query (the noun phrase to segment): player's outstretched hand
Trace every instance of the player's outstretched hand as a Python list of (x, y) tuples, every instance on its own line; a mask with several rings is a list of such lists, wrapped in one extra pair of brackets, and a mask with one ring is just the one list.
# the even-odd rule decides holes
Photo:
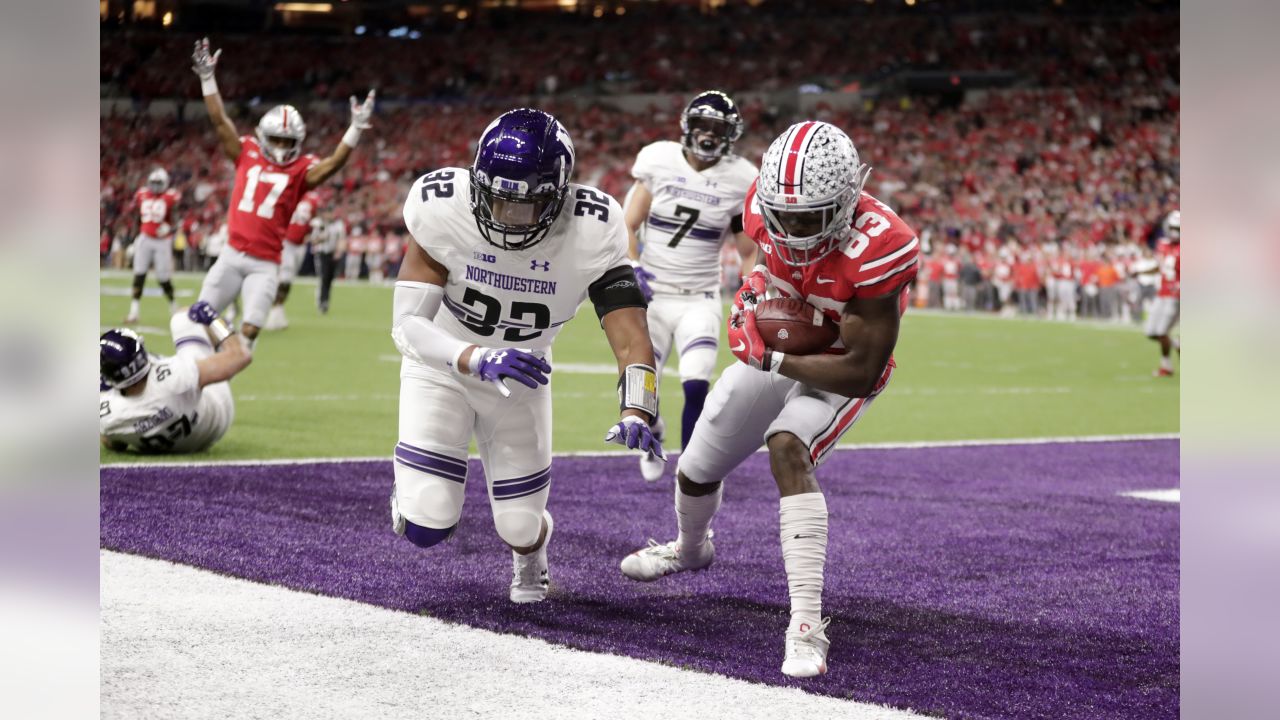
[(640, 291), (641, 291), (646, 303), (651, 303), (653, 296), (653, 291), (649, 285), (650, 281), (656, 279), (656, 275), (642, 266), (638, 264), (634, 266), (634, 271)]
[(189, 319), (202, 325), (208, 326), (216, 320), (219, 316), (218, 312), (206, 301), (198, 301), (191, 306), (188, 311), (188, 315)]
[(732, 314), (736, 316), (749, 309), (753, 309), (756, 304), (764, 300), (768, 287), (767, 268), (758, 264), (744, 280), (743, 284), (735, 296)]
[(605, 442), (623, 445), (630, 449), (636, 449), (648, 453), (650, 457), (666, 461), (665, 454), (658, 439), (654, 435), (649, 424), (640, 417), (633, 415), (627, 415), (608, 430), (604, 438)]
[(526, 351), (512, 348), (499, 348), (497, 349), (485, 349), (477, 366), (473, 370), (473, 374), (483, 380), (493, 382), (504, 397), (510, 397), (510, 391), (505, 382), (508, 378), (532, 388), (548, 384), (547, 374), (551, 373), (551, 367), (546, 360)]
[(728, 321), (728, 339), (731, 352), (739, 360), (758, 370), (773, 371), (774, 352), (767, 347), (757, 327), (755, 313), (747, 311), (739, 313)]
[(356, 96), (350, 96), (351, 116), (352, 114), (351, 126), (359, 130), (366, 130), (371, 128), (371, 118), (374, 110), (376, 95), (376, 90), (371, 89), (362, 103), (358, 101)]
[(192, 70), (203, 80), (208, 80), (214, 76), (217, 63), (221, 53), (221, 48), (210, 55), (209, 39), (206, 37), (196, 41), (192, 58)]

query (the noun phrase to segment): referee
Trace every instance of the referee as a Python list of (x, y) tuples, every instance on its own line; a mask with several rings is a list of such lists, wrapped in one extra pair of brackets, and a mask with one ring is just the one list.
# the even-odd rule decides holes
[(345, 239), (345, 224), (334, 213), (324, 213), (330, 216), (326, 219), (318, 217), (313, 222), (312, 243), (319, 281), (317, 298), (318, 308), (322, 315), (328, 313), (331, 288), (336, 272), (335, 256)]

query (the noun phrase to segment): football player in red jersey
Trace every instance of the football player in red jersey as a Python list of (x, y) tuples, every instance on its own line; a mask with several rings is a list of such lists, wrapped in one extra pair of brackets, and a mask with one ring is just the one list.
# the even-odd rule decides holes
[(284, 305), (290, 292), (292, 283), (306, 255), (306, 240), (311, 231), (311, 221), (320, 205), (320, 198), (317, 191), (308, 191), (302, 198), (292, 216), (286, 231), (279, 269), (278, 286), (272, 306), (268, 314), (265, 328), (269, 330), (282, 330), (288, 328), (288, 321), (284, 309)]
[[(845, 133), (828, 123), (809, 121), (792, 126), (773, 142), (764, 156), (758, 180), (745, 200), (744, 229), (758, 245), (758, 264), (739, 291), (729, 323), (729, 345), (740, 362), (726, 369), (714, 386), (688, 446), (679, 461), (675, 502), (679, 533), (677, 540), (638, 551), (622, 560), (622, 573), (635, 580), (649, 581), (676, 572), (706, 568), (715, 557), (709, 525), (720, 504), (723, 478), (764, 443), (768, 447), (771, 469), (780, 493), (780, 537), (791, 602), (791, 620), (785, 636), (784, 674), (805, 678), (826, 672), (828, 620), (820, 616), (827, 533), (827, 508), (814, 471), (886, 386), (895, 367), (892, 357), (909, 286), (919, 265), (919, 241), (914, 233), (892, 210), (861, 190), (870, 171)], [(754, 304), (770, 292), (803, 300), (822, 310), (839, 328), (839, 340), (825, 353), (806, 356), (785, 355), (766, 347), (755, 325)]]
[(170, 315), (177, 311), (171, 278), (173, 267), (173, 230), (176, 223), (175, 210), (181, 194), (175, 189), (170, 188), (170, 177), (165, 169), (157, 167), (149, 174), (146, 185), (135, 193), (132, 204), (139, 212), (139, 233), (134, 242), (132, 299), (125, 324), (133, 324), (139, 322), (140, 304), (146, 273), (154, 265), (156, 278), (169, 302)]
[(264, 323), (276, 293), (281, 254), (287, 226), (304, 193), (326, 181), (346, 164), (363, 131), (369, 128), (376, 95), (372, 89), (362, 103), (351, 97), (351, 124), (333, 153), (324, 159), (301, 152), (307, 129), (298, 111), (290, 105), (277, 105), (261, 118), (255, 135), (240, 136), (224, 109), (214, 75), (221, 51), (210, 54), (208, 38), (196, 42), (193, 57), (193, 71), (199, 76), (206, 107), (217, 133), (222, 153), (236, 164), (236, 177), (228, 214), (228, 243), (205, 278), (199, 297), (220, 312), (243, 291), (242, 333), (253, 342)]
[(1146, 319), (1145, 334), (1160, 345), (1161, 356), (1160, 365), (1152, 374), (1156, 377), (1169, 377), (1173, 375), (1171, 351), (1175, 349), (1180, 350), (1179, 342), (1170, 337), (1170, 331), (1178, 321), (1180, 310), (1180, 211), (1174, 210), (1167, 215), (1163, 223), (1163, 235), (1156, 247), (1159, 278), (1159, 289)]

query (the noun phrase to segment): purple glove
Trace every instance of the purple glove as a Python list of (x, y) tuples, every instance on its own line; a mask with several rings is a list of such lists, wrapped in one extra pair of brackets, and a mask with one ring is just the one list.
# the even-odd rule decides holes
[(503, 397), (510, 397), (510, 391), (504, 382), (508, 379), (513, 379), (531, 388), (536, 388), (540, 385), (546, 385), (549, 381), (545, 374), (551, 373), (551, 366), (543, 359), (526, 351), (512, 348), (499, 348), (495, 349), (484, 349), (480, 360), (472, 370), (473, 374), (480, 379), (495, 383)]
[(220, 316), (215, 309), (206, 301), (198, 301), (189, 308), (188, 313), (188, 317), (193, 321), (205, 326), (209, 325)]
[(634, 271), (639, 288), (646, 302), (651, 303), (653, 296), (653, 292), (648, 283), (656, 278), (656, 275), (639, 265), (634, 265)]
[(604, 439), (606, 443), (615, 443), (646, 452), (652, 457), (665, 461), (665, 455), (660, 442), (654, 435), (649, 424), (639, 417), (632, 415), (627, 415), (607, 431)]

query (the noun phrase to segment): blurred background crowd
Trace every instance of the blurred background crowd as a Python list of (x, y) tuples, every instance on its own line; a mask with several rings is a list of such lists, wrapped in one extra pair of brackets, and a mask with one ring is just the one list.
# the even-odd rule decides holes
[[(322, 190), (322, 217), (347, 224), (348, 275), (393, 277), (406, 237), (399, 213), (412, 179), (437, 167), (469, 165), (476, 138), (493, 116), (524, 103), (554, 112), (568, 128), (578, 149), (577, 181), (598, 186), (621, 200), (630, 184), (630, 166), (641, 146), (658, 139), (678, 139), (679, 109), (697, 91), (718, 87), (734, 95), (744, 110), (747, 130), (736, 151), (756, 164), (772, 138), (801, 117), (826, 120), (846, 129), (874, 170), (867, 188), (919, 231), (927, 256), (912, 300), (918, 307), (1135, 321), (1154, 286), (1152, 249), (1164, 216), (1179, 205), (1179, 43), (1177, 3), (923, 1), (917, 2), (751, 2), (644, 2), (560, 3), (556, 10), (515, 7), (540, 3), (431, 3), (407, 21), (370, 11), (323, 24), (295, 16), (294, 35), (260, 35), (241, 18), (211, 37), (223, 53), (218, 82), (242, 133), (250, 133), (261, 113), (278, 101), (297, 104), (308, 124), (307, 151), (328, 154), (348, 120), (345, 97), (376, 86), (381, 102), (374, 128), (347, 169)], [(219, 155), (188, 60), (194, 34), (173, 20), (149, 23), (104, 13), (101, 74), (101, 245), (103, 264), (120, 264), (137, 227), (128, 202), (153, 166), (165, 166), (183, 196), (174, 247), (182, 269), (202, 269), (216, 252), (233, 170)], [(736, 288), (736, 253), (725, 252), (725, 284)]]

